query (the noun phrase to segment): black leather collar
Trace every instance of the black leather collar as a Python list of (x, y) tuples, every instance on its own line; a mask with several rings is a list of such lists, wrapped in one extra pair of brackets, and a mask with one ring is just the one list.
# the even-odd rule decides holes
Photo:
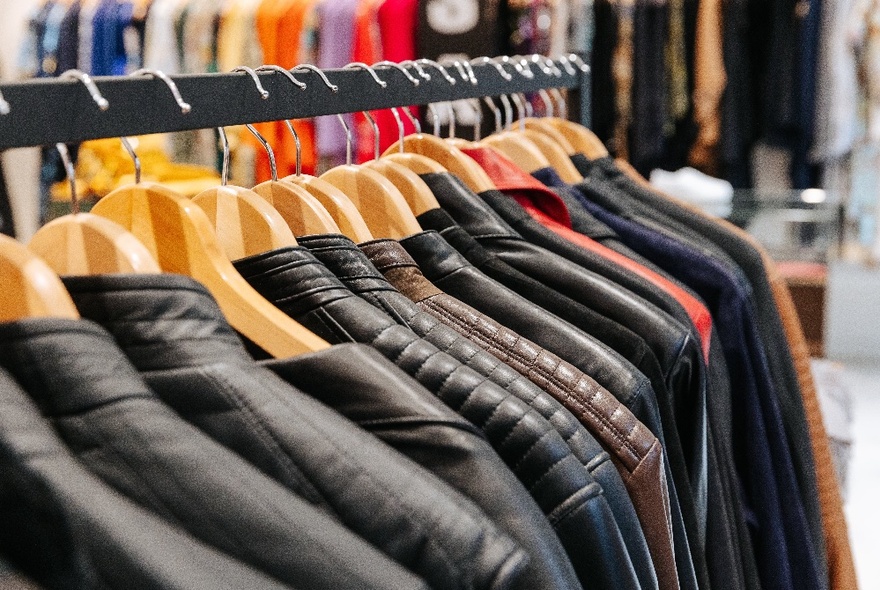
[(384, 291), (397, 292), (394, 288), (376, 268), (353, 241), (344, 235), (329, 234), (306, 236), (298, 239), (299, 243), (306, 248), (349, 288), (356, 293), (363, 293), (373, 291)]

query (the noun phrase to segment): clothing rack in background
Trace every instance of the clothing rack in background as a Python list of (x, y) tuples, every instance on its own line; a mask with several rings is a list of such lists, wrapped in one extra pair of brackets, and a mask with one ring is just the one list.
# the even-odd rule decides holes
[[(287, 119), (301, 119), (329, 115), (517, 93), (529, 93), (551, 88), (568, 89), (569, 118), (585, 125), (589, 124), (590, 75), (587, 67), (563, 60), (553, 60), (556, 67), (523, 58), (522, 63), (511, 60), (504, 69), (511, 77), (507, 80), (492, 63), (477, 63), (470, 66), (474, 76), (466, 82), (452, 64), (443, 64), (456, 83), (452, 84), (433, 66), (424, 63), (421, 67), (432, 77), (426, 81), (413, 66), (406, 69), (420, 82), (417, 86), (399, 69), (379, 66), (375, 71), (388, 86), (381, 88), (365, 69), (328, 69), (323, 73), (339, 90), (334, 93), (315, 71), (298, 71), (293, 75), (307, 86), (301, 90), (282, 74), (269, 71), (257, 74), (270, 98), (264, 100), (255, 89), (254, 80), (245, 72), (170, 76), (191, 109), (185, 114), (175, 103), (165, 82), (154, 76), (124, 76), (91, 78), (110, 106), (102, 111), (91, 96), (85, 84), (75, 79), (39, 79), (0, 85), (0, 91), (10, 107), (8, 113), (0, 116), (0, 149), (77, 142), (94, 139), (221, 127)], [(522, 72), (530, 64), (531, 75)]]

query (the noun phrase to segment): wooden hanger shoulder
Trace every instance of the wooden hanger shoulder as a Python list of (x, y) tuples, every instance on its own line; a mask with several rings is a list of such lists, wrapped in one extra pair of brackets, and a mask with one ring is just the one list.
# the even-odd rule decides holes
[(479, 143), (483, 145), (492, 147), (498, 150), (523, 170), (527, 172), (532, 172), (539, 169), (551, 166), (550, 162), (537, 146), (528, 139), (524, 132), (518, 131), (505, 131), (485, 138)]
[(400, 239), (423, 231), (403, 196), (392, 182), (377, 172), (368, 168), (347, 165), (334, 168), (324, 173), (320, 178), (339, 188), (355, 205), (375, 238), (385, 238)]
[(598, 137), (590, 130), (583, 126), (576, 123), (559, 118), (548, 118), (547, 120), (559, 130), (578, 152), (582, 153), (590, 159), (596, 159), (606, 157), (610, 154), (607, 149)]
[(201, 282), (215, 298), (227, 319), (234, 328), (276, 358), (320, 350), (329, 347), (328, 343), (290, 318), (256, 292), (241, 276), (230, 262), (218, 241), (210, 220), (203, 210), (193, 202), (156, 184), (142, 183), (117, 189), (100, 200), (91, 212), (109, 218), (133, 233), (151, 252), (163, 271), (187, 275)]
[(527, 128), (523, 133), (530, 141), (536, 145), (549, 162), (551, 167), (558, 173), (561, 179), (570, 184), (575, 184), (583, 180), (583, 176), (580, 174), (568, 155), (553, 139), (535, 130)]
[(123, 273), (127, 274), (138, 273), (148, 274), (162, 272), (158, 264), (147, 249), (136, 237), (119, 225), (105, 218), (89, 213), (62, 216), (53, 220), (39, 229), (28, 244), (28, 248), (37, 254), (59, 275), (89, 275)]
[(570, 156), (578, 152), (565, 136), (548, 120), (540, 118), (531, 117), (524, 119), (524, 124), (526, 129), (536, 131), (550, 138), (560, 146), (566, 154)]
[(394, 184), (403, 196), (413, 214), (417, 216), (427, 211), (440, 208), (439, 203), (428, 185), (413, 171), (401, 164), (387, 158), (381, 158), (377, 160), (372, 160), (363, 165), (380, 173)]
[(337, 233), (341, 233), (357, 243), (371, 241), (373, 237), (366, 223), (360, 213), (352, 202), (341, 190), (324, 180), (310, 175), (301, 174), (286, 176), (283, 180), (302, 188), (318, 201), (333, 219), (337, 227)]
[(420, 154), (403, 152), (405, 153), (396, 152), (388, 152), (379, 159), (392, 161), (403, 165), (417, 174), (424, 174), (448, 172), (448, 170), (437, 161)]
[(303, 188), (283, 180), (277, 181), (270, 180), (255, 186), (253, 191), (263, 198), (277, 210), (285, 221), (295, 236), (335, 233), (341, 233), (339, 228), (331, 215), (321, 202)]
[(41, 258), (11, 237), (0, 235), (0, 280), (2, 284), (0, 291), (0, 321), (15, 321), (20, 319), (36, 317), (49, 317), (75, 319), (80, 317), (73, 302), (58, 276)]
[(297, 245), (291, 230), (281, 215), (267, 200), (250, 190), (234, 186), (218, 186), (196, 195), (191, 201), (204, 210), (215, 229), (215, 234), (230, 261), (284, 247)]
[[(429, 157), (437, 162), (451, 173), (457, 176), (473, 191), (478, 193), (495, 189), (495, 185), (481, 167), (459, 149), (446, 143), (443, 139), (430, 135), (422, 134), (413, 134), (403, 138), (405, 151)], [(397, 152), (399, 142), (396, 142), (384, 152), (389, 155)]]

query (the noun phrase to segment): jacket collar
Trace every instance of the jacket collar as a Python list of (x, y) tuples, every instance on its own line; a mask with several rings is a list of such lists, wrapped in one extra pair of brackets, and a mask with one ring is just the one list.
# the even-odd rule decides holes
[(397, 292), (394, 288), (376, 268), (354, 242), (345, 236), (333, 234), (306, 236), (298, 239), (299, 243), (306, 248), (319, 260), (341, 281), (355, 293), (362, 293), (378, 291)]
[(438, 233), (434, 231), (428, 231), (413, 235), (401, 240), (400, 243), (417, 263), (427, 278), (433, 281), (449, 275), (462, 268), (471, 266), (467, 259), (456, 250)]
[(203, 286), (194, 280), (184, 276), (170, 274), (140, 275), (131, 274), (66, 277), (62, 279), (82, 316), (102, 325), (112, 336), (138, 370), (145, 371), (194, 367), (216, 362), (252, 362), (237, 334), (225, 319), (215, 300)]
[[(431, 173), (420, 175), (432, 191), (443, 209), (466, 231), (475, 238), (494, 237), (504, 237), (521, 238), (483, 199), (468, 188), (456, 177), (448, 173)], [(497, 191), (487, 191), (483, 194), (496, 193), (500, 195)]]
[(46, 416), (57, 416), (78, 413), (119, 399), (154, 396), (107, 331), (87, 320), (34, 318), (0, 324), (0, 362), (29, 394)]

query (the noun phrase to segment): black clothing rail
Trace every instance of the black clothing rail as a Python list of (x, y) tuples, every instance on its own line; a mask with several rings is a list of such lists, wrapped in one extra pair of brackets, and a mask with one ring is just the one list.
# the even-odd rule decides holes
[(293, 75), (308, 86), (302, 91), (281, 73), (261, 72), (258, 77), (270, 96), (262, 100), (251, 77), (246, 72), (171, 76), (185, 101), (192, 106), (190, 113), (182, 113), (165, 82), (152, 76), (92, 78), (110, 107), (102, 112), (82, 82), (74, 79), (39, 79), (0, 85), (0, 91), (10, 106), (10, 113), (0, 116), (0, 149), (77, 142), (92, 139), (220, 127), (285, 119), (309, 118), (317, 116), (515, 93), (532, 92), (555, 87), (568, 89), (570, 119), (589, 124), (589, 74), (576, 66), (555, 61), (558, 69), (550, 74), (536, 63), (531, 64), (532, 78), (515, 71), (512, 63), (505, 65), (505, 71), (513, 77), (507, 81), (492, 64), (481, 63), (472, 66), (477, 85), (464, 80), (455, 66), (444, 66), (457, 82), (453, 85), (431, 65), (421, 65), (432, 79), (421, 78), (413, 67), (406, 68), (420, 83), (416, 87), (399, 69), (378, 67), (375, 73), (388, 84), (384, 89), (363, 69), (330, 69), (325, 71), (327, 78), (339, 88), (333, 93), (314, 71), (298, 71)]

